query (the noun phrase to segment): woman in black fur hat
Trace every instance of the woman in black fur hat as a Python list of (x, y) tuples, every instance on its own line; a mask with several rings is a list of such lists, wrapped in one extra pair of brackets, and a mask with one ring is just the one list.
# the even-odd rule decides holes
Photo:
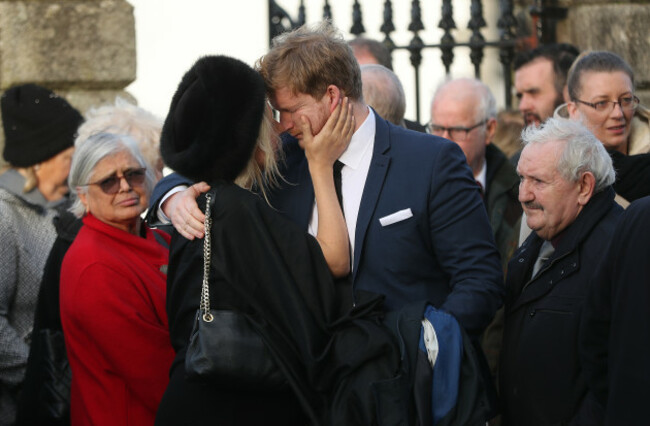
[[(354, 124), (346, 101), (339, 105), (319, 135), (312, 137), (309, 123), (303, 120), (304, 144), (315, 192), (319, 216), (318, 237), (314, 238), (276, 212), (263, 198), (248, 190), (255, 186), (263, 196), (266, 186), (278, 179), (275, 164), (275, 144), (269, 114), (265, 115), (265, 87), (258, 73), (238, 60), (225, 57), (204, 57), (185, 74), (172, 101), (161, 139), (161, 150), (166, 164), (193, 180), (208, 182), (212, 189), (198, 200), (202, 210), (209, 204), (211, 250), (209, 276), (210, 308), (240, 313), (261, 337), (268, 352), (285, 379), (283, 384), (239, 380), (222, 377), (187, 377), (186, 352), (197, 317), (203, 276), (204, 242), (197, 239), (190, 241), (175, 233), (170, 250), (167, 303), (171, 340), (177, 354), (170, 373), (170, 383), (159, 408), (156, 425), (201, 424), (237, 425), (376, 424), (378, 411), (376, 382), (393, 380), (399, 372), (399, 351), (393, 338), (381, 324), (382, 297), (357, 294), (354, 300), (349, 279), (334, 280), (332, 276), (348, 276), (350, 266), (347, 230), (334, 188), (333, 164), (349, 142)], [(233, 360), (245, 366), (259, 353)]]

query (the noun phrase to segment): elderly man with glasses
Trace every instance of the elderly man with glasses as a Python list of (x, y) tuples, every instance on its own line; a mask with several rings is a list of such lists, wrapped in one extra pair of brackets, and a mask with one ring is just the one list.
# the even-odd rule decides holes
[[(508, 261), (518, 245), (522, 208), (518, 200), (518, 179), (514, 167), (496, 145), (491, 143), (496, 130), (496, 102), (488, 87), (480, 81), (473, 79), (456, 79), (443, 84), (434, 95), (431, 106), (431, 120), (427, 125), (427, 131), (435, 135), (447, 138), (459, 145), (464, 153), (473, 175), (481, 191), (501, 260), (502, 268), (506, 272)], [(482, 336), (482, 347), (494, 378), (497, 374), (503, 323), (503, 311), (499, 310), (495, 318)]]
[(463, 150), (473, 175), (481, 190), (504, 269), (511, 255), (518, 245), (519, 221), (522, 211), (517, 195), (518, 180), (514, 167), (510, 164), (505, 156), (492, 142), (496, 129), (496, 102), (488, 87), (478, 80), (472, 79), (455, 79), (444, 84), (436, 91), (431, 104), (431, 120), (427, 125), (427, 132), (452, 140)]

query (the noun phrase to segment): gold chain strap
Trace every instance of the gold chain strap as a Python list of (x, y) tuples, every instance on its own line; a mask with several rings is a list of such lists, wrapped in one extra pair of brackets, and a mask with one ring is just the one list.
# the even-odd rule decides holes
[(210, 322), (214, 319), (210, 312), (209, 287), (208, 279), (210, 270), (211, 248), (211, 235), (210, 231), (211, 227), (211, 214), (210, 212), (211, 196), (208, 192), (206, 196), (205, 225), (204, 246), (204, 260), (203, 277), (200, 306), (200, 310), (203, 312), (202, 316), (204, 321)]

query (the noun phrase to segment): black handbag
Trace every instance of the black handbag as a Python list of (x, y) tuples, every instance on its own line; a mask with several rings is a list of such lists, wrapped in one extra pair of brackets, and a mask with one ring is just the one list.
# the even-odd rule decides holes
[(70, 396), (71, 372), (66, 352), (63, 331), (47, 328), (39, 330), (33, 334), (32, 339), (31, 351), (28, 362), (28, 369), (22, 391), (18, 400), (16, 425), (47, 425), (54, 426), (70, 424)]
[(283, 374), (277, 366), (258, 332), (253, 327), (244, 315), (234, 311), (210, 309), (209, 288), (208, 280), (210, 269), (211, 245), (211, 216), (210, 212), (211, 194), (207, 193), (206, 200), (204, 250), (204, 269), (200, 303), (186, 353), (185, 368), (188, 379), (207, 379), (213, 382), (241, 389), (266, 389), (270, 390), (287, 388), (288, 384)]

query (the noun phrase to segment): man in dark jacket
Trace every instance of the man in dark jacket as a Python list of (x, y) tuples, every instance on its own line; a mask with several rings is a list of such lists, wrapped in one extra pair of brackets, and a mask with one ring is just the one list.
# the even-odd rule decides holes
[(427, 124), (428, 132), (451, 140), (461, 147), (485, 202), (490, 222), (504, 270), (512, 254), (518, 245), (519, 228), (522, 209), (518, 200), (518, 178), (514, 168), (507, 160), (505, 156), (492, 142), (496, 129), (496, 102), (488, 87), (477, 79), (461, 78), (447, 82), (436, 91), (431, 104), (431, 121)]
[(529, 127), (523, 134), (524, 146), (517, 170), (520, 177), (519, 199), (527, 216), (527, 224), (534, 231), (514, 254), (508, 266), (504, 337), (500, 370), (500, 383), (505, 425), (545, 425), (576, 421), (593, 425), (578, 356), (578, 328), (583, 305), (589, 290), (593, 271), (602, 259), (605, 246), (611, 238), (622, 209), (614, 202), (614, 192), (611, 186), (615, 179), (611, 159), (598, 140), (579, 123), (552, 118), (540, 128)]
[[(477, 79), (461, 78), (447, 82), (437, 89), (431, 104), (431, 120), (427, 125), (428, 132), (450, 139), (462, 148), (473, 175), (481, 191), (495, 240), (501, 259), (501, 264), (505, 274), (509, 259), (518, 245), (519, 232), (522, 209), (518, 199), (518, 186), (519, 180), (514, 167), (497, 146), (491, 143), (496, 131), (496, 101), (488, 87)], [(491, 374), (496, 378), (500, 347), (502, 341), (503, 315), (501, 308), (482, 336), (482, 347), (489, 365)]]

